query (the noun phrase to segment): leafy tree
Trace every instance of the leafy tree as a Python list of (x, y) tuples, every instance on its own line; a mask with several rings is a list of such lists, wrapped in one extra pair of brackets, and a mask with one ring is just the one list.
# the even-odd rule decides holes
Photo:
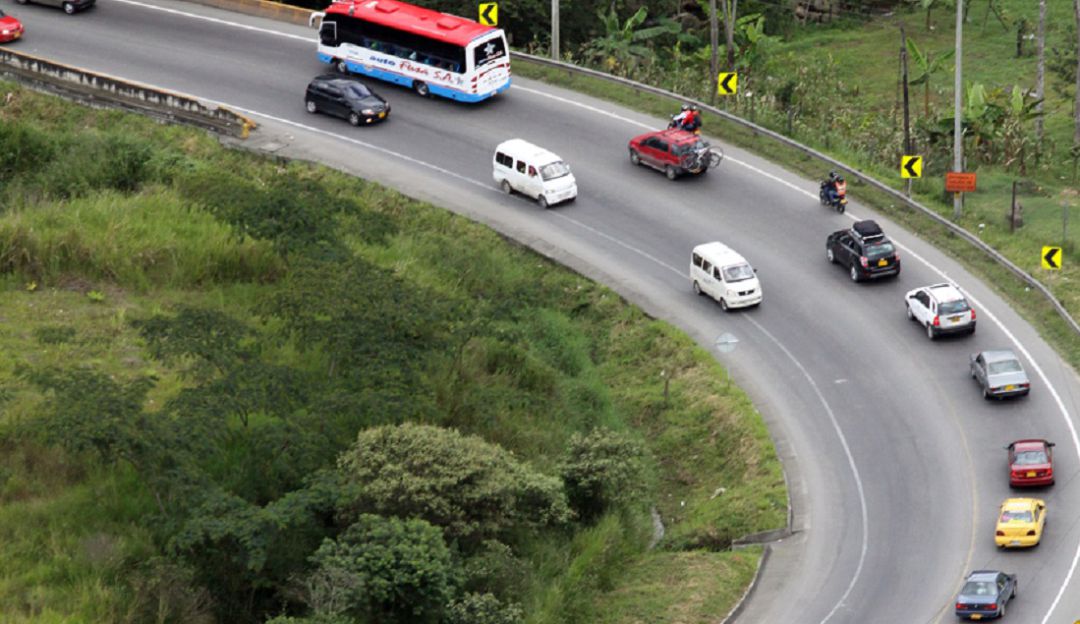
[(133, 467), (155, 497), (160, 511), (165, 515), (167, 503), (181, 496), (185, 490), (199, 483), (200, 476), (191, 459), (206, 450), (201, 440), (162, 414), (149, 414), (143, 410), (147, 392), (153, 385), (153, 379), (145, 378), (122, 381), (90, 369), (50, 369), (22, 371), (23, 376), (31, 383), (49, 394), (41, 415), (34, 423), (47, 443), (56, 445), (72, 453), (93, 452), (105, 463), (123, 462)]
[(574, 434), (570, 440), (566, 458), (562, 461), (561, 472), (572, 508), (586, 521), (594, 520), (615, 507), (639, 501), (646, 489), (645, 485), (646, 471), (645, 463), (646, 451), (638, 441), (627, 435), (607, 429), (598, 428), (586, 435)]
[(136, 319), (130, 323), (141, 335), (152, 357), (162, 362), (186, 364), (184, 371), (188, 376), (198, 380), (205, 380), (216, 374), (223, 374), (252, 357), (250, 350), (255, 336), (253, 331), (245, 324), (220, 311), (181, 305), (174, 316), (156, 315), (148, 319)]
[(457, 600), (452, 601), (447, 609), (445, 624), (522, 624), (524, 620), (523, 613), (519, 606), (514, 604), (504, 605), (493, 595), (489, 593), (482, 594), (470, 593)]
[(569, 519), (570, 513), (558, 480), (535, 472), (517, 461), (512, 454), (479, 438), (432, 426), (407, 424), (399, 426), (384, 426), (360, 432), (354, 446), (340, 457), (339, 466), (345, 480), (355, 486), (358, 495), (349, 508), (359, 511), (370, 510), (383, 515), (423, 519), (445, 530), (449, 537), (467, 540), (493, 536), (513, 528), (561, 523)]
[(417, 624), (438, 622), (455, 589), (457, 573), (450, 552), (439, 529), (420, 519), (400, 519), (364, 514), (336, 540), (326, 540), (310, 559), (316, 568), (306, 580), (307, 602), (316, 615), (351, 615), (371, 624)]

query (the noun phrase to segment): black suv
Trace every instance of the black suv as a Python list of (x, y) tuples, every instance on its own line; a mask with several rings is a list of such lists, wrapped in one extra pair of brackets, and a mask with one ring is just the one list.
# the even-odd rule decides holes
[(308, 86), (305, 97), (306, 110), (310, 113), (321, 112), (347, 119), (353, 126), (357, 126), (383, 120), (389, 115), (390, 107), (386, 100), (371, 90), (358, 79), (338, 74), (327, 74), (316, 77)]
[(899, 253), (875, 221), (869, 220), (857, 221), (850, 229), (837, 231), (829, 235), (826, 244), (826, 256), (830, 263), (838, 263), (849, 268), (850, 277), (855, 282), (874, 278), (899, 275), (901, 268)]

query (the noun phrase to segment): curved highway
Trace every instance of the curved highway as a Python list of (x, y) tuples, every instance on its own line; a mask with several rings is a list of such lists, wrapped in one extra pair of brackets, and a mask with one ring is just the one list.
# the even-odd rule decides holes
[[(337, 119), (305, 114), (301, 95), (309, 78), (327, 69), (315, 59), (314, 33), (304, 28), (168, 0), (100, 0), (95, 9), (73, 16), (41, 6), (6, 7), (26, 24), (27, 35), (14, 49), (224, 103), (248, 113), (263, 126), (250, 142), (283, 155), (317, 160), (374, 179), (480, 220), (609, 285), (645, 309), (683, 328), (708, 349), (723, 331), (737, 335), (738, 349), (721, 357), (764, 414), (785, 463), (795, 508), (795, 535), (778, 544), (740, 623), (912, 623), (952, 621), (952, 601), (964, 575), (974, 568), (998, 568), (1018, 574), (1020, 591), (1006, 618), (1012, 622), (1072, 622), (1080, 617), (1080, 582), (1073, 573), (1080, 544), (1080, 451), (1071, 419), (1080, 393), (1077, 377), (1021, 317), (955, 262), (856, 202), (850, 215), (877, 219), (900, 247), (904, 270), (899, 280), (856, 285), (823, 258), (825, 235), (852, 221), (817, 205), (816, 184), (730, 146), (723, 166), (701, 178), (671, 182), (652, 170), (632, 167), (627, 158), (627, 139), (662, 122), (579, 94), (520, 79), (505, 96), (474, 106), (421, 98), (391, 85), (374, 85), (394, 106), (389, 123), (359, 130)], [(1003, 445), (1020, 437), (1046, 437), (1057, 442), (1056, 486), (1037, 493), (1048, 501), (1050, 519), (1042, 545), (1026, 552), (998, 552), (992, 542), (997, 505), (1010, 494)], [(575, 170), (581, 194), (575, 203), (545, 212), (521, 197), (501, 195), (491, 180), (492, 147), (511, 136), (529, 139), (563, 156)], [(710, 240), (724, 240), (758, 268), (766, 299), (758, 309), (728, 314), (691, 292), (686, 274), (691, 247)], [(903, 292), (948, 277), (971, 294), (979, 314), (978, 333), (970, 337), (929, 342), (921, 329), (904, 318)], [(967, 373), (967, 354), (991, 346), (1021, 351), (1034, 383), (1031, 397), (1016, 402), (985, 402)]]

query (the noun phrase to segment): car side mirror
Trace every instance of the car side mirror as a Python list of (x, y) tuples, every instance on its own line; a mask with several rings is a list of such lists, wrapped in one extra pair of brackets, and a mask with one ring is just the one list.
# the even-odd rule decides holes
[(1050, 442), (1049, 441), (1046, 445), (1049, 447), (1053, 447), (1056, 446), (1056, 443)]

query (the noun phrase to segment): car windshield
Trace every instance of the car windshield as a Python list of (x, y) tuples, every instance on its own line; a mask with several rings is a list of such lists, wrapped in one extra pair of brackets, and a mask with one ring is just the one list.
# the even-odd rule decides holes
[(564, 161), (557, 161), (541, 167), (540, 169), (541, 175), (543, 180), (550, 180), (565, 176), (570, 173), (570, 168)]
[(741, 264), (723, 268), (724, 280), (727, 282), (735, 282), (747, 280), (754, 277), (754, 273), (752, 267), (748, 264)]
[(707, 143), (699, 139), (690, 143), (673, 145), (672, 150), (673, 154), (680, 156), (696, 152), (707, 147)]
[(1003, 523), (1010, 522), (1032, 522), (1032, 514), (1030, 510), (1003, 510), (998, 521)]
[(866, 254), (868, 259), (878, 259), (884, 257), (891, 256), (895, 253), (895, 249), (890, 242), (881, 242), (872, 245), (868, 245), (866, 249)]
[(1022, 368), (1020, 364), (1017, 360), (1003, 360), (989, 363), (989, 372), (992, 374), (999, 374), (1017, 372), (1022, 372)]
[(994, 596), (995, 594), (994, 582), (984, 581), (967, 581), (960, 593), (967, 596)]
[(1041, 450), (1032, 450), (1030, 451), (1023, 451), (1016, 454), (1014, 463), (1018, 465), (1035, 465), (1048, 463), (1046, 453)]
[(956, 300), (954, 301), (942, 302), (939, 306), (939, 313), (945, 315), (961, 313), (970, 310), (970, 308), (966, 300)]
[(351, 84), (345, 88), (346, 94), (351, 97), (358, 98), (362, 98), (370, 96), (371, 92), (365, 85), (359, 84)]

